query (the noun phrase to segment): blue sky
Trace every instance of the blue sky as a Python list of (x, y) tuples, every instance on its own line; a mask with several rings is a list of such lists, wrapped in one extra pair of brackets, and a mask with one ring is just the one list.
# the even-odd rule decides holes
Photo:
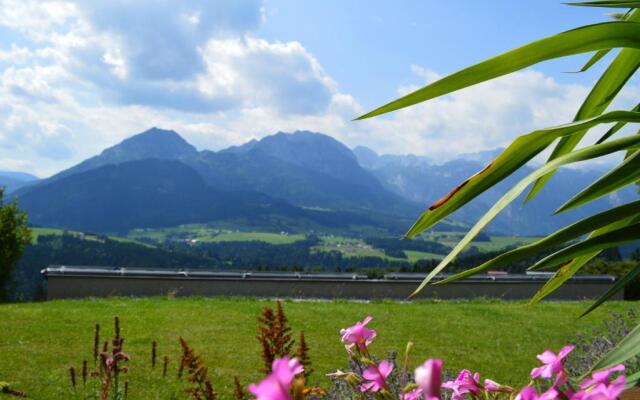
[[(323, 1), (317, 2), (268, 0), (265, 4), (270, 15), (258, 33), (267, 39), (285, 41), (298, 40), (321, 61), (326, 71), (339, 82), (341, 89), (356, 96), (367, 109), (391, 99), (398, 86), (415, 83), (408, 66), (415, 64), (446, 74), (538, 38), (584, 25), (603, 21), (606, 9), (569, 7), (556, 0), (524, 0), (442, 1), (426, 0), (394, 2), (348, 1)], [(570, 59), (543, 64), (535, 69), (554, 76), (561, 82), (589, 83), (595, 74), (562, 74), (573, 69), (588, 56), (578, 56)]]
[[(0, 169), (21, 170), (45, 176), (72, 165), (133, 134), (153, 126), (174, 129), (199, 148), (218, 149), (281, 131), (304, 129), (327, 133), (350, 146), (366, 145), (382, 153), (416, 153), (442, 160), (463, 153), (504, 146), (517, 134), (570, 119), (605, 63), (584, 74), (566, 74), (580, 67), (587, 55), (551, 62), (413, 108), (365, 122), (350, 122), (353, 117), (450, 72), (535, 39), (580, 25), (607, 20), (606, 10), (569, 7), (555, 0), (413, 1), (316, 1), (240, 0), (184, 1), (0, 0)], [(638, 81), (634, 81), (615, 106), (631, 107), (637, 99)]]

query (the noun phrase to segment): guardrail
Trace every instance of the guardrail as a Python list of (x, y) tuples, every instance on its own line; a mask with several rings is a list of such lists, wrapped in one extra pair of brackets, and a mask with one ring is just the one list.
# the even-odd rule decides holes
[[(177, 295), (315, 298), (379, 299), (384, 298), (405, 299), (427, 274), (395, 273), (386, 274), (380, 279), (369, 279), (367, 275), (354, 273), (322, 273), (316, 274), (293, 272), (217, 271), (178, 269), (159, 269), (65, 266), (51, 266), (41, 271), (47, 280), (47, 295), (48, 299), (117, 296), (154, 296), (172, 293)], [(529, 299), (548, 278), (547, 274), (529, 274), (478, 275), (450, 284), (436, 287), (429, 286), (419, 294), (418, 298), (440, 298), (444, 299), (484, 297), (510, 299)], [(550, 299), (574, 300), (600, 297), (616, 279), (612, 276), (606, 275), (575, 276), (552, 295)], [(440, 274), (435, 280), (448, 276)]]

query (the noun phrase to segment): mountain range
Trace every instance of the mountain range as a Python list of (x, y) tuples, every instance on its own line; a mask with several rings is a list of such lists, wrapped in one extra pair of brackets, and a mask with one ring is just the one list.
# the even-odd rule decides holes
[[(598, 169), (571, 169), (565, 168), (558, 171), (543, 190), (532, 200), (525, 204), (524, 199), (525, 194), (508, 206), (490, 225), (491, 231), (509, 234), (530, 235), (539, 235), (547, 233), (612, 206), (618, 205), (638, 198), (636, 187), (632, 185), (574, 210), (554, 215), (554, 211), (562, 204), (606, 172)], [(500, 153), (502, 149), (469, 154), (442, 164), (416, 163), (415, 156), (402, 157), (396, 156), (395, 161), (380, 163), (386, 156), (378, 156), (378, 162), (375, 158), (376, 154), (372, 150), (360, 147), (353, 150), (360, 161), (371, 166), (369, 170), (380, 180), (387, 189), (401, 195), (406, 199), (431, 205), (468, 177), (480, 171)], [(499, 198), (524, 177), (534, 171), (533, 167), (526, 165), (452, 215), (452, 218), (469, 223), (477, 221)]]
[(0, 171), (0, 187), (4, 187), (7, 192), (15, 191), (25, 186), (36, 183), (40, 179), (32, 174), (22, 172), (4, 171)]
[[(16, 196), (20, 206), (28, 211), (31, 224), (62, 228), (103, 232), (125, 232), (133, 228), (171, 226), (188, 223), (204, 223), (218, 221), (283, 228), (293, 224), (299, 229), (353, 230), (355, 226), (383, 230), (390, 234), (398, 234), (408, 227), (421, 211), (466, 178), (479, 170), (496, 155), (498, 150), (473, 154), (441, 164), (434, 164), (429, 158), (418, 156), (380, 155), (365, 147), (349, 148), (327, 135), (304, 131), (277, 134), (218, 151), (198, 150), (173, 131), (152, 128), (105, 150), (101, 153), (49, 178), (20, 185), (0, 183)], [(514, 203), (503, 212), (489, 228), (495, 232), (526, 235), (543, 234), (592, 213), (637, 197), (633, 188), (625, 189), (566, 214), (551, 217), (552, 211), (599, 175), (597, 171), (565, 169), (559, 172), (544, 191), (529, 204)], [(533, 169), (525, 167), (454, 215), (451, 221), (440, 225), (441, 229), (462, 229), (464, 223), (472, 223), (514, 183)]]

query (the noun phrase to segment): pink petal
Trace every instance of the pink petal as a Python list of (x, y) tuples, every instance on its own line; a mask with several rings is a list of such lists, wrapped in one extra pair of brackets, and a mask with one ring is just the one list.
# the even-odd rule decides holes
[(558, 358), (563, 359), (572, 351), (573, 351), (575, 347), (573, 346), (564, 346), (560, 351), (558, 354)]
[(484, 383), (484, 387), (487, 392), (496, 392), (500, 390), (502, 386), (498, 383), (490, 379), (485, 379)]
[(557, 356), (552, 352), (553, 351), (547, 350), (542, 353), (536, 356), (542, 363), (546, 364), (550, 364), (554, 362), (556, 360)]
[(532, 387), (530, 386), (526, 386), (528, 387), (523, 388), (520, 393), (516, 396), (515, 400), (536, 400), (537, 398), (537, 394), (536, 390)]
[(389, 376), (392, 371), (394, 367), (393, 363), (387, 360), (384, 360), (379, 364), (378, 369), (380, 373), (385, 379)]
[(377, 368), (373, 366), (368, 368), (362, 373), (362, 377), (367, 380), (374, 380), (378, 378), (379, 377), (379, 373)]
[(441, 381), (442, 377), (442, 361), (438, 359), (429, 359), (421, 366), (417, 368), (414, 373), (416, 383), (422, 390), (426, 397), (440, 397), (440, 389), (442, 385)]
[(553, 400), (558, 398), (558, 393), (555, 389), (551, 388), (549, 390), (537, 397), (537, 400)]

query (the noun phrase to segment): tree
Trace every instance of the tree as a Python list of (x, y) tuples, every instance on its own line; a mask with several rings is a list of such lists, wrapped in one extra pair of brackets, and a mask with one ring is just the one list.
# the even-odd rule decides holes
[[(609, 53), (617, 52), (576, 113), (574, 120), (563, 125), (541, 129), (519, 136), (489, 165), (454, 188), (424, 212), (405, 235), (410, 238), (430, 228), (509, 176), (545, 150), (554, 147), (547, 162), (511, 187), (470, 230), (467, 234), (427, 277), (414, 293), (418, 292), (454, 260), (493, 219), (531, 185), (526, 201), (535, 197), (560, 167), (617, 153), (624, 153), (624, 160), (560, 207), (556, 213), (570, 210), (640, 181), (640, 135), (634, 134), (615, 137), (626, 124), (640, 122), (640, 104), (629, 110), (608, 111), (608, 107), (640, 68), (640, 2), (636, 0), (600, 0), (570, 4), (581, 6), (623, 8), (625, 12), (615, 14), (614, 21), (580, 27), (535, 41), (456, 72), (361, 116), (358, 120), (372, 117), (421, 103), (528, 67), (547, 60), (592, 52), (592, 56), (579, 72), (585, 71)], [(475, 267), (439, 282), (443, 284), (491, 269), (503, 268), (514, 262), (555, 247), (560, 248), (534, 264), (530, 269), (555, 269), (555, 273), (533, 298), (532, 303), (540, 301), (561, 286), (591, 260), (604, 250), (640, 239), (640, 200), (614, 207), (570, 225), (535, 242), (506, 252)], [(635, 345), (640, 339), (640, 325), (630, 335), (625, 343), (593, 367), (598, 369), (640, 354), (640, 346)], [(582, 315), (592, 311), (640, 274), (640, 264), (619, 280)], [(603, 124), (613, 124), (598, 140), (581, 148), (576, 149), (592, 128)], [(463, 121), (465, 114), (458, 116)]]
[(19, 210), (15, 201), (7, 204), (3, 204), (3, 198), (4, 190), (0, 186), (0, 300), (5, 300), (8, 296), (8, 288), (16, 265), (19, 259), (26, 247), (31, 241), (31, 232), (27, 225), (27, 216), (25, 212)]

